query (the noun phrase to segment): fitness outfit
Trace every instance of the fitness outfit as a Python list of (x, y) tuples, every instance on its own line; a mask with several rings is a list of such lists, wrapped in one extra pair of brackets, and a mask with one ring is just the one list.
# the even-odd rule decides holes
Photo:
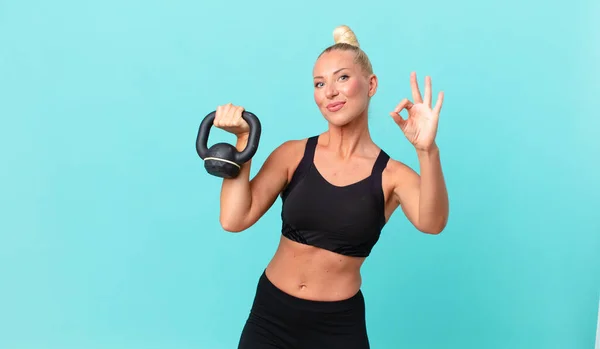
[[(384, 197), (381, 177), (390, 157), (381, 149), (369, 177), (346, 186), (336, 186), (330, 183), (322, 176), (314, 165), (314, 157), (318, 136), (308, 138), (303, 156), (289, 184), (282, 193), (282, 234), (287, 238), (297, 242), (321, 248), (344, 255), (362, 257), (368, 256), (376, 243), (385, 224)], [(368, 349), (369, 345), (366, 329), (364, 297), (360, 290), (351, 298), (338, 301), (316, 301), (298, 298), (284, 292), (271, 283), (264, 272), (259, 280), (253, 305), (241, 335), (238, 349), (273, 349), (277, 348), (294, 349)]]

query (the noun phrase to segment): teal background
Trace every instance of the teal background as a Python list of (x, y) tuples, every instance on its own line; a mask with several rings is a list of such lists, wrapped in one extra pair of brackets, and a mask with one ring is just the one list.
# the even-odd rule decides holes
[[(438, 139), (451, 200), (450, 222), (439, 237), (418, 233), (399, 212), (393, 217), (363, 269), (369, 334), (373, 348), (528, 348), (590, 349), (594, 345), (600, 287), (600, 223), (597, 218), (600, 193), (598, 91), (600, 51), (597, 18), (600, 6), (592, 1), (530, 1), (484, 2), (471, 0), (414, 2), (400, 1), (295, 2), (263, 1), (0, 1), (0, 144), (2, 162), (0, 176), (0, 349), (90, 349), (235, 348), (254, 295), (256, 281), (276, 249), (280, 233), (279, 202), (254, 226), (241, 234), (224, 233), (218, 222), (219, 179), (207, 175), (193, 147), (200, 120), (219, 104), (233, 102), (259, 114), (264, 131), (252, 174), (276, 146), (288, 139), (303, 138), (325, 130), (326, 124), (312, 101), (311, 69), (318, 53), (332, 42), (332, 30), (339, 24), (351, 25), (372, 61), (381, 82), (371, 108), (371, 132), (376, 142), (395, 158), (418, 170), (416, 154), (387, 113), (404, 97), (410, 97), (409, 74), (432, 75), (434, 94), (441, 89), (446, 92)], [(234, 139), (217, 129), (209, 142)]]

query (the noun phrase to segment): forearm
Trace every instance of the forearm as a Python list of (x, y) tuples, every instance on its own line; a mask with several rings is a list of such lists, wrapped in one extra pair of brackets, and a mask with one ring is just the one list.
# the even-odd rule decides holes
[(418, 222), (421, 230), (428, 233), (437, 234), (441, 232), (445, 227), (447, 222), (449, 211), (449, 201), (445, 181), (443, 175), (441, 164), (439, 148), (434, 145), (430, 150), (417, 150), (417, 153), (420, 166), (420, 185)]
[[(240, 173), (237, 177), (223, 180), (222, 185), (220, 199), (220, 222), (224, 229), (230, 231), (239, 231), (243, 229), (244, 223), (244, 217), (248, 215), (252, 205), (252, 195), (249, 176), (251, 165), (251, 160), (241, 165)], [(236, 147), (238, 151), (242, 151), (246, 146), (248, 139), (248, 135), (237, 137)]]

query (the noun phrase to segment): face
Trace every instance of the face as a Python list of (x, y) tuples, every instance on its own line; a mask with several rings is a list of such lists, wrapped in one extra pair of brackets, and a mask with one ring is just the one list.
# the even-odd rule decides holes
[(366, 73), (361, 66), (354, 62), (354, 53), (350, 51), (343, 51), (336, 50), (323, 54), (317, 61), (313, 69), (314, 83), (314, 99), (321, 112), (328, 121), (337, 126), (343, 126), (367, 114), (368, 105), (371, 97), (375, 94), (377, 86), (377, 79), (375, 75)]

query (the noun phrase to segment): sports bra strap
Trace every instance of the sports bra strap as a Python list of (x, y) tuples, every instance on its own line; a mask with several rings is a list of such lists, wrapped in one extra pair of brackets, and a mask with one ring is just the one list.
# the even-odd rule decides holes
[(296, 172), (304, 172), (312, 165), (314, 158), (315, 151), (318, 140), (318, 136), (313, 136), (308, 138), (305, 147), (304, 151), (303, 156), (298, 164)]
[(377, 158), (373, 167), (372, 172), (373, 175), (380, 175), (386, 167), (389, 159), (390, 158), (388, 154), (385, 151), (381, 150), (380, 153)]
[[(390, 158), (388, 154), (385, 151), (381, 150), (379, 155), (377, 158), (373, 167), (370, 184), (374, 194), (379, 198), (379, 202), (383, 203), (385, 199), (385, 195), (382, 187), (383, 181), (382, 174), (387, 165), (388, 161)], [(385, 224), (385, 217), (382, 215), (380, 219), (380, 230)]]
[(285, 198), (287, 195), (293, 188), (307, 173), (311, 166), (312, 166), (316, 147), (318, 140), (318, 136), (313, 136), (308, 138), (305, 147), (303, 156), (300, 161), (295, 170), (290, 182), (287, 187), (283, 190), (282, 195)]
[(304, 161), (312, 162), (314, 160), (314, 156), (316, 148), (318, 141), (318, 135), (310, 137), (309, 137), (306, 144), (304, 153), (303, 160)]

